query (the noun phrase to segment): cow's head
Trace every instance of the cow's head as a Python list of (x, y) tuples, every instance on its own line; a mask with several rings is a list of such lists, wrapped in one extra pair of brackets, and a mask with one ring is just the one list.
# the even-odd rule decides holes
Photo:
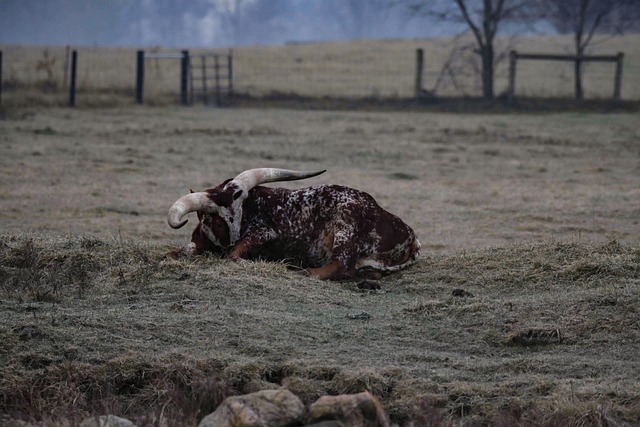
[(218, 246), (225, 247), (235, 244), (239, 238), (242, 219), (242, 208), (244, 200), (248, 197), (250, 190), (263, 183), (306, 179), (324, 173), (324, 170), (316, 172), (305, 172), (271, 168), (259, 168), (246, 171), (212, 189), (201, 192), (193, 192), (178, 199), (171, 207), (168, 214), (168, 223), (172, 228), (177, 229), (185, 225), (188, 220), (182, 218), (188, 213), (197, 211), (199, 220), (206, 228), (206, 232), (211, 232), (210, 240)]

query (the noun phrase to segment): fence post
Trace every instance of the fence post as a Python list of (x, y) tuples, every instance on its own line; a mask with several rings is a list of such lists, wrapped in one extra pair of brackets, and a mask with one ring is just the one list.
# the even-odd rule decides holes
[(511, 50), (509, 56), (510, 56), (509, 71), (509, 78), (508, 97), (508, 101), (510, 104), (513, 103), (515, 95), (515, 83), (516, 69), (517, 53), (515, 50)]
[(135, 93), (136, 101), (139, 105), (143, 103), (143, 98), (144, 76), (144, 58), (145, 54), (144, 50), (137, 50), (136, 75), (136, 88)]
[(583, 57), (582, 52), (575, 57), (574, 64), (574, 76), (575, 96), (576, 100), (582, 100), (584, 95), (582, 83)]
[(69, 106), (75, 107), (76, 103), (76, 86), (77, 64), (77, 50), (73, 50), (71, 57), (71, 76), (69, 88)]
[(64, 69), (63, 76), (63, 90), (66, 90), (68, 86), (69, 71), (71, 47), (68, 44), (65, 49)]
[(227, 59), (228, 73), (228, 95), (229, 99), (232, 97), (233, 93), (233, 58), (232, 51), (230, 48)]
[(0, 51), (0, 104), (1, 106), (2, 95), (3, 77), (2, 69), (3, 53), (1, 49)]
[(614, 101), (619, 101), (621, 97), (621, 89), (622, 73), (624, 53), (620, 52), (617, 55), (615, 74), (614, 91), (614, 96), (613, 94)]
[(207, 56), (203, 54), (203, 55), (200, 56), (201, 63), (202, 81), (202, 92), (203, 104), (207, 106), (209, 102), (208, 98), (207, 75), (207, 69), (206, 65), (207, 61)]
[(181, 101), (182, 105), (189, 105), (189, 92), (188, 88), (189, 86), (189, 79), (188, 79), (190, 63), (189, 50), (182, 50), (181, 67), (180, 87), (181, 91)]
[(416, 51), (416, 65), (415, 88), (415, 96), (417, 100), (421, 97), (423, 84), (422, 83), (423, 69), (424, 57), (424, 53), (422, 48), (418, 48)]
[(216, 106), (220, 107), (222, 102), (221, 99), (221, 95), (220, 74), (220, 70), (219, 57), (216, 53), (214, 56), (215, 79), (216, 104)]

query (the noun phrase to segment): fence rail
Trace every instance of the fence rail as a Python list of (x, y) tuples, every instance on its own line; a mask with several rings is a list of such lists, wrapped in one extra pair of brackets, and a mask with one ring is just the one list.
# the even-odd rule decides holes
[(515, 98), (516, 74), (517, 60), (559, 61), (572, 62), (576, 70), (574, 75), (576, 90), (576, 96), (582, 98), (582, 93), (581, 84), (576, 80), (582, 78), (580, 68), (580, 64), (586, 62), (612, 62), (616, 64), (614, 76), (613, 93), (613, 100), (618, 102), (621, 98), (622, 72), (624, 54), (620, 52), (615, 55), (584, 55), (580, 56), (574, 55), (552, 54), (522, 53), (515, 51), (510, 51), (509, 79), (508, 98), (511, 103)]

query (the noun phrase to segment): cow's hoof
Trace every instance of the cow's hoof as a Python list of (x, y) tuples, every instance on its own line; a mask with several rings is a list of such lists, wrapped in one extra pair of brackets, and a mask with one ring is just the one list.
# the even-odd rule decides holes
[(372, 280), (365, 279), (357, 283), (357, 287), (359, 290), (370, 291), (376, 291), (381, 290), (381, 285), (378, 283)]
[(306, 277), (310, 277), (313, 275), (306, 269), (301, 269), (294, 272), (297, 274)]
[(165, 257), (160, 260), (158, 265), (161, 266), (176, 264), (178, 261), (177, 259)]

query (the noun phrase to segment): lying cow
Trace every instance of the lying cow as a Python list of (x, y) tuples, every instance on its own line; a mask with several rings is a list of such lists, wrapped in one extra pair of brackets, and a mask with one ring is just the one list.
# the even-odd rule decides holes
[(206, 251), (218, 252), (232, 260), (255, 259), (290, 262), (303, 268), (308, 275), (322, 279), (344, 279), (354, 277), (379, 278), (382, 274), (399, 270), (414, 263), (420, 252), (420, 244), (413, 230), (396, 216), (381, 208), (370, 194), (340, 185), (322, 185), (294, 190), (258, 186), (263, 183), (307, 179), (325, 172), (305, 172), (267, 168), (259, 168), (246, 171), (212, 189), (183, 196), (172, 205), (168, 214), (168, 223), (174, 230), (184, 226), (188, 220), (182, 218), (188, 213), (196, 211), (199, 221), (189, 244), (180, 249), (167, 254), (171, 259), (201, 254)]

